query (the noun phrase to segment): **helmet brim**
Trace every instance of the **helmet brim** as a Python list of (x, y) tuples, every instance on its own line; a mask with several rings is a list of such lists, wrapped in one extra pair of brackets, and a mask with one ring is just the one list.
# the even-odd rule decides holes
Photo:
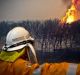
[[(23, 48), (28, 45), (26, 44), (22, 44), (24, 45), (20, 45), (15, 47), (9, 48), (11, 47), (7, 46), (6, 47), (8, 47), (7, 50), (7, 51), (15, 51)], [(34, 41), (34, 38), (30, 37), (27, 39), (25, 40), (27, 41), (29, 40)], [(2, 46), (4, 47), (1, 49), (5, 50), (6, 50), (7, 49), (4, 49), (5, 47), (6, 46)]]
[(26, 40), (29, 40), (34, 41), (34, 37), (33, 39), (31, 36)]
[(26, 45), (25, 43), (24, 45), (20, 45), (12, 48), (8, 48), (7, 51), (16, 51), (25, 47)]

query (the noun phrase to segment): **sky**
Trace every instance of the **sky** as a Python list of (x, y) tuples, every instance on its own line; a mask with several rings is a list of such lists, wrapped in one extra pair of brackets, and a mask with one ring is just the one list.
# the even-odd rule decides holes
[(27, 20), (44, 20), (49, 19), (60, 18), (58, 19), (62, 18), (65, 14), (67, 10), (67, 5), (68, 7), (67, 3), (64, 2), (68, 0), (0, 0), (0, 21), (6, 20), (4, 21), (8, 20), (6, 21), (12, 21)]

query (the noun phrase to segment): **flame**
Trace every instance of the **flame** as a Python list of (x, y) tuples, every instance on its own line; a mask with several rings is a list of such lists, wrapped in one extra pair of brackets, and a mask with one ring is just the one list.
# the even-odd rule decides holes
[(77, 0), (75, 1), (76, 0), (72, 0), (72, 4), (70, 8), (71, 9), (67, 9), (69, 10), (67, 11), (65, 16), (61, 19), (61, 22), (65, 22), (70, 24), (71, 23), (77, 20), (77, 14), (76, 16), (77, 10), (75, 5)]
[(69, 24), (75, 21), (76, 20), (75, 11), (76, 9), (74, 5), (73, 4), (69, 10), (68, 9), (67, 16), (66, 23), (70, 23)]

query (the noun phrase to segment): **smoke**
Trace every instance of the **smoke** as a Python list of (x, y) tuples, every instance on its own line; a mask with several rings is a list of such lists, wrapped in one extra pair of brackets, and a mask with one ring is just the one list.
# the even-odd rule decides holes
[(80, 1), (80, 0), (75, 0), (74, 1), (76, 5), (78, 1)]
[(72, 0), (61, 0), (65, 3), (68, 3)]
[(62, 0), (64, 4), (71, 4), (72, 1), (70, 0)]
[(76, 9), (80, 11), (80, 0), (76, 0), (74, 1)]
[(67, 9), (71, 7), (72, 4), (74, 4), (76, 8), (76, 9), (80, 11), (80, 0), (62, 0), (62, 1), (67, 7)]
[(62, 2), (66, 5), (67, 9), (70, 8), (70, 7), (72, 3), (72, 1), (70, 0), (62, 0)]

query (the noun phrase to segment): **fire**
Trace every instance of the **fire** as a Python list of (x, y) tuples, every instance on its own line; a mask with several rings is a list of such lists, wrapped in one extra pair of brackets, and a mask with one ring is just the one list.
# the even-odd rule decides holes
[(75, 0), (72, 0), (72, 4), (70, 8), (71, 9), (67, 9), (69, 10), (67, 11), (65, 16), (61, 19), (61, 22), (65, 22), (70, 24), (71, 23), (77, 20), (77, 14), (76, 16), (77, 10), (75, 4)]
[(74, 20), (74, 15), (73, 17), (72, 15), (68, 17), (66, 23), (70, 23), (69, 24), (73, 22), (74, 22), (75, 18)]
[(76, 14), (75, 16), (76, 10), (74, 5), (73, 4), (69, 10), (68, 9), (67, 16), (66, 23), (70, 23), (69, 24), (75, 21), (76, 19)]

